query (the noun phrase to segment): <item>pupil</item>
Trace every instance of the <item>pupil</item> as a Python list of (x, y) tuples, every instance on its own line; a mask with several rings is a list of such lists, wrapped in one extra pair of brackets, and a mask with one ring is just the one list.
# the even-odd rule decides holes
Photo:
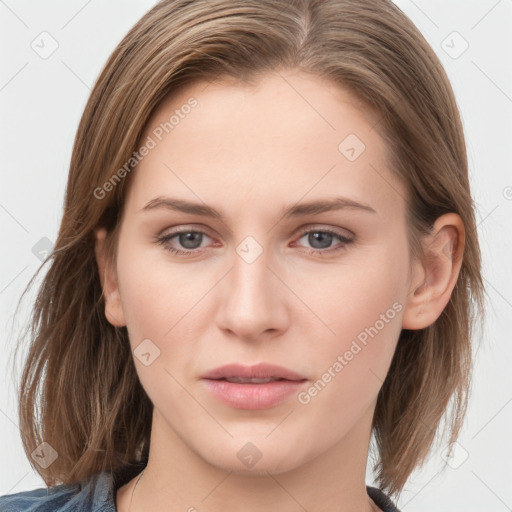
[[(181, 245), (187, 249), (194, 249), (199, 247), (200, 245), (200, 238), (201, 234), (197, 232), (186, 232), (188, 233), (184, 233), (180, 234), (179, 240)], [(197, 239), (199, 239), (199, 244), (197, 244)], [(196, 238), (195, 242), (194, 238)]]
[[(315, 232), (314, 233), (310, 233), (308, 242), (311, 243), (312, 246), (316, 248), (322, 248), (329, 247), (332, 240), (333, 235), (329, 233)], [(317, 242), (320, 241), (320, 246), (315, 246), (316, 241)]]

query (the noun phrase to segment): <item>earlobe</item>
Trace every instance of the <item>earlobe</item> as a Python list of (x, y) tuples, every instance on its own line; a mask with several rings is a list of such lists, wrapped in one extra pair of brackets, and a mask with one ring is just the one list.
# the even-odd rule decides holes
[(434, 323), (441, 314), (449, 301), (460, 271), (465, 239), (464, 225), (459, 215), (450, 212), (438, 218), (435, 223), (431, 234), (426, 239), (424, 243), (426, 258), (422, 265), (416, 261), (411, 283), (415, 283), (410, 288), (407, 302), (402, 321), (402, 328), (407, 329), (422, 329)]
[(105, 315), (109, 323), (117, 327), (121, 327), (126, 325), (125, 319), (120, 296), (116, 272), (108, 257), (106, 246), (106, 239), (107, 233), (105, 227), (94, 231), (95, 239), (95, 253), (102, 290), (105, 303)]

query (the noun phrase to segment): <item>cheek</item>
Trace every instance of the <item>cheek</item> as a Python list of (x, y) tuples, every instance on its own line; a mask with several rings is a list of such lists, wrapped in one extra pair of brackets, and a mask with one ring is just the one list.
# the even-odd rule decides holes
[(364, 263), (351, 265), (338, 269), (311, 291), (309, 305), (328, 327), (323, 328), (323, 334), (314, 346), (309, 348), (306, 355), (315, 365), (317, 379), (298, 401), (320, 417), (325, 409), (340, 424), (349, 424), (359, 416), (375, 401), (388, 371), (401, 330), (406, 285), (407, 251), (398, 252), (390, 248), (386, 250), (375, 251), (379, 256), (364, 258)]
[(177, 382), (183, 381), (181, 374), (189, 375), (193, 371), (191, 355), (197, 348), (194, 341), (193, 331), (197, 315), (197, 305), (205, 291), (198, 290), (199, 286), (206, 287), (206, 282), (191, 281), (183, 266), (169, 264), (164, 255), (157, 261), (152, 251), (142, 250), (138, 252), (134, 250), (122, 252), (120, 247), (118, 262), (118, 272), (122, 305), (126, 321), (129, 339), (137, 373), (141, 384), (153, 403), (162, 406), (168, 401), (190, 405), (190, 399)]
[(365, 430), (357, 428), (365, 421), (371, 422), (371, 412), (388, 371), (400, 332), (402, 311), (399, 276), (395, 274), (392, 263), (386, 259), (380, 259), (367, 269), (356, 265), (339, 269), (323, 281), (323, 286), (317, 283), (308, 295), (312, 299), (307, 303), (325, 325), (319, 322), (315, 316), (305, 328), (303, 320), (296, 328), (297, 335), (302, 339), (302, 359), (310, 362), (311, 374), (315, 375), (309, 386), (296, 397), (297, 410), (294, 416), (299, 431), (314, 432), (318, 450), (327, 449), (347, 435), (356, 437)]
[(195, 272), (189, 265), (172, 263), (163, 248), (144, 245), (132, 244), (119, 247), (118, 266), (121, 300), (132, 344), (143, 338), (152, 338), (162, 340), (170, 338), (173, 333), (180, 328), (183, 321), (188, 322), (187, 313), (195, 314), (193, 309), (207, 290), (204, 278), (197, 277)]
[[(196, 359), (203, 349), (201, 345), (205, 330), (212, 327), (212, 297), (209, 293), (219, 277), (213, 274), (212, 267), (174, 262), (163, 248), (154, 248), (125, 241), (125, 246), (120, 242), (117, 265), (120, 287), (121, 301), (136, 369), (141, 383), (152, 400), (160, 396), (164, 390), (176, 396), (177, 400), (187, 400), (186, 395), (177, 383), (197, 374)], [(148, 352), (150, 356), (140, 357)]]
[[(405, 271), (407, 260), (393, 253), (380, 250), (375, 252), (375, 256), (358, 258), (357, 262), (334, 266), (320, 279), (311, 280), (306, 276), (296, 281), (303, 297), (307, 297), (307, 306), (324, 325), (322, 337), (326, 340), (338, 340), (342, 344), (377, 323), (378, 330), (389, 330), (388, 325), (400, 323), (400, 312), (403, 308), (404, 294), (406, 287)], [(382, 314), (385, 318), (385, 329), (380, 319)]]

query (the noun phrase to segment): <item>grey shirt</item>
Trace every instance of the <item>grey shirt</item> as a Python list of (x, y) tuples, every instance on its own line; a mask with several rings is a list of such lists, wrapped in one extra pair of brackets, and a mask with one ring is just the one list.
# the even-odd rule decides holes
[[(43, 488), (1, 496), (0, 501), (0, 512), (117, 512), (115, 501), (116, 491), (142, 471), (148, 461), (140, 461), (120, 468), (113, 473), (107, 472), (98, 473), (80, 482), (72, 484), (61, 484), (53, 487)], [(390, 499), (378, 488), (367, 486), (367, 493), (383, 512), (399, 512)]]

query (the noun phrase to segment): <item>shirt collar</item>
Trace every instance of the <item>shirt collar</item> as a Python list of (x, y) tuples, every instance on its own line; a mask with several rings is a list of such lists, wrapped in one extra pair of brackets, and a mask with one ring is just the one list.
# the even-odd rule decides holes
[(115, 497), (117, 490), (137, 475), (145, 468), (147, 461), (138, 461), (121, 467), (112, 472), (105, 471), (94, 475), (88, 478), (84, 483), (84, 487), (82, 491), (92, 499), (91, 511), (96, 512), (116, 512)]

